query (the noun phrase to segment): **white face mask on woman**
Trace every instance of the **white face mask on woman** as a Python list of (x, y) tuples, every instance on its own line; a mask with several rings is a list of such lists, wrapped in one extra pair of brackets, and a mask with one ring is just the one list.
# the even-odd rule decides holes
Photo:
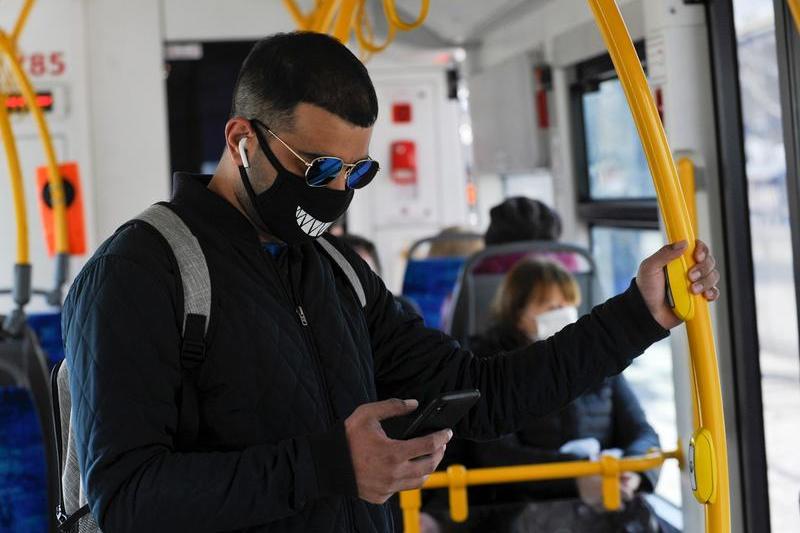
[(576, 307), (572, 306), (566, 306), (542, 313), (535, 317), (537, 328), (537, 338), (543, 340), (553, 335), (568, 325), (578, 320), (578, 311)]

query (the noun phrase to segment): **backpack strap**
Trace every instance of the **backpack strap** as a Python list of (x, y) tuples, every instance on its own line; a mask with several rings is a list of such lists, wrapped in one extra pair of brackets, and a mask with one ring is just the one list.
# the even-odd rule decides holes
[(205, 339), (211, 315), (211, 283), (206, 259), (198, 240), (185, 223), (171, 208), (163, 204), (154, 204), (136, 218), (150, 225), (162, 235), (171, 248), (178, 265), (182, 286), (184, 309), (180, 360), (182, 372), (181, 403), (179, 413), (177, 440), (180, 446), (190, 446), (196, 439), (199, 427), (199, 416), (198, 393), (196, 389), (196, 380), (199, 369), (206, 357), (206, 346)]
[(322, 249), (340, 269), (344, 274), (350, 283), (355, 293), (362, 308), (366, 308), (366, 297), (362, 282), (356, 273), (352, 265), (338, 249), (328, 241), (324, 235), (316, 240)]

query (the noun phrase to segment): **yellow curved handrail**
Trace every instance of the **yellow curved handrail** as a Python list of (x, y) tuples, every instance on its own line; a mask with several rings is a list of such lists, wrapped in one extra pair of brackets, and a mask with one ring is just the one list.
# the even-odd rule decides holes
[[(380, 44), (375, 43), (371, 25), (367, 16), (364, 3), (359, 6), (355, 28), (355, 32), (356, 38), (362, 50), (367, 53), (378, 53), (386, 49), (393, 41), (397, 31), (394, 25), (389, 25), (386, 38), (384, 42)], [(365, 29), (370, 35), (364, 34)]]
[(691, 295), (688, 291), (687, 271), (694, 262), (695, 233), (690, 219), (669, 145), (642, 67), (619, 9), (614, 0), (588, 0), (620, 79), (635, 121), (655, 184), (659, 204), (669, 241), (687, 240), (690, 245), (683, 257), (679, 277), (670, 277), (672, 291), (688, 298), (694, 310), (685, 318), (690, 347), (692, 368), (696, 379), (698, 413), (697, 428), (692, 442), (695, 478), (700, 485), (694, 494), (705, 506), (707, 532), (717, 533), (730, 530), (730, 507), (726, 439), (716, 352), (712, 331), (708, 303), (702, 296)]
[(36, 0), (26, 0), (21, 9), (16, 22), (12, 31), (11, 37), (11, 41), (15, 44), (17, 43), (20, 35), (26, 23), (31, 10)]
[(391, 25), (403, 31), (411, 31), (421, 26), (427, 17), (429, 10), (429, 4), (430, 0), (421, 0), (420, 12), (417, 18), (414, 22), (408, 23), (402, 20), (398, 15), (396, 9), (395, 0), (383, 0), (383, 4), (387, 19)]
[(620, 474), (624, 472), (642, 472), (659, 467), (669, 458), (681, 462), (682, 454), (679, 448), (668, 452), (653, 451), (643, 456), (619, 458), (609, 455), (602, 455), (598, 460), (588, 461), (575, 461), (503, 467), (482, 468), (468, 470), (460, 465), (451, 465), (446, 472), (436, 472), (431, 474), (421, 489), (400, 492), (400, 504), (403, 514), (405, 533), (419, 533), (420, 527), (421, 490), (448, 488), (451, 518), (456, 522), (464, 522), (468, 517), (467, 487), (481, 485), (538, 481), (548, 479), (562, 479), (592, 476), (601, 476), (603, 501), (605, 508), (609, 510), (619, 509), (621, 505), (620, 492)]
[(387, 35), (385, 41), (379, 44), (375, 41), (366, 7), (366, 0), (317, 0), (313, 9), (308, 14), (304, 13), (295, 0), (283, 0), (283, 3), (299, 30), (313, 31), (321, 33), (328, 33), (343, 43), (349, 42), (351, 34), (354, 34), (363, 54), (372, 54), (385, 50), (394, 39), (397, 31), (410, 31), (422, 26), (429, 12), (430, 0), (421, 0), (420, 11), (414, 22), (407, 22), (401, 19), (397, 12), (395, 0), (381, 0), (387, 24)]
[(16, 264), (21, 265), (28, 265), (30, 261), (30, 252), (28, 236), (27, 211), (25, 201), (24, 184), (15, 140), (6, 106), (7, 95), (0, 92), (0, 129), (3, 145), (5, 150), (11, 185), (17, 233), (17, 245)]
[(43, 112), (36, 99), (36, 94), (16, 55), (16, 46), (6, 33), (0, 30), (0, 52), (7, 60), (17, 84), (35, 121), (46, 158), (49, 176), (51, 198), (55, 224), (55, 249), (57, 254), (67, 254), (69, 249), (67, 229), (65, 200), (61, 175), (59, 171), (51, 136)]
[(796, 29), (800, 33), (800, 0), (787, 0), (788, 5), (791, 13), (794, 19)]

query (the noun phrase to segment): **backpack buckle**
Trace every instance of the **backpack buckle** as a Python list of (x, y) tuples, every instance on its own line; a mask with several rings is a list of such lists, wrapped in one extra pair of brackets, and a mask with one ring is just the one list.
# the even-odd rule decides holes
[(183, 340), (181, 352), (181, 360), (183, 368), (192, 368), (202, 363), (205, 359), (205, 342), (193, 340), (188, 338)]

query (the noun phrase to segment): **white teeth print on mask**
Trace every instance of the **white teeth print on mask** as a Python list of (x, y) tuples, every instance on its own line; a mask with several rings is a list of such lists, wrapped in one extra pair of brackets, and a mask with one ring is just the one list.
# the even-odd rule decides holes
[(328, 223), (320, 221), (316, 219), (307, 213), (300, 207), (298, 206), (296, 210), (296, 218), (298, 226), (308, 235), (313, 238), (316, 238), (323, 234), (332, 224), (332, 222)]

